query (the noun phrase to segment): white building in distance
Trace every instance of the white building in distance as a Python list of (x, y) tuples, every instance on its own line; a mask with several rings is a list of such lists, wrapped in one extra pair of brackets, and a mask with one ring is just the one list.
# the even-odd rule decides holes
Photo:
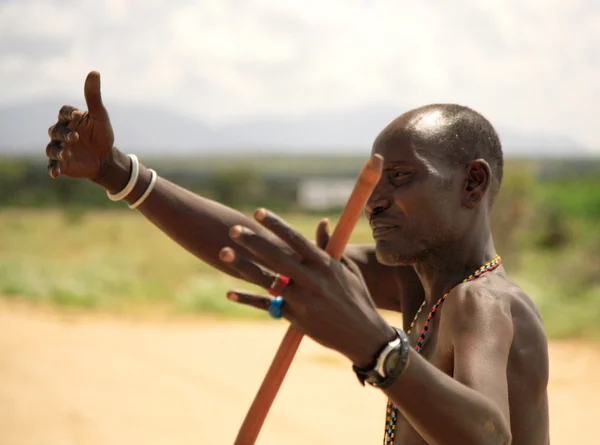
[(356, 181), (355, 179), (338, 178), (308, 178), (300, 181), (298, 185), (297, 194), (297, 200), (299, 205), (303, 208), (313, 210), (325, 210), (331, 208), (335, 208), (344, 207), (351, 193)]

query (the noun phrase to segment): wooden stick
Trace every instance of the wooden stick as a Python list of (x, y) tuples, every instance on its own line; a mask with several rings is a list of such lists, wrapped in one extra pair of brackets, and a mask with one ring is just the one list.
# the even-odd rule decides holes
[[(303, 337), (302, 333), (290, 326), (287, 331), (249, 410), (236, 438), (235, 445), (253, 445), (258, 437), (263, 424), (294, 357)], [(326, 248), (326, 252), (332, 257), (338, 260), (342, 257), (345, 247), (369, 197), (381, 177), (383, 158), (379, 155), (374, 155), (366, 162), (361, 170), (360, 174)]]

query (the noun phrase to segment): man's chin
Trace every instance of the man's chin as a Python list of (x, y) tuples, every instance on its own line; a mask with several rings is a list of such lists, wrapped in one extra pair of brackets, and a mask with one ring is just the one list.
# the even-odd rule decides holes
[(409, 266), (414, 264), (416, 259), (414, 256), (406, 255), (406, 252), (396, 246), (393, 246), (386, 242), (376, 242), (376, 257), (379, 263), (386, 266)]

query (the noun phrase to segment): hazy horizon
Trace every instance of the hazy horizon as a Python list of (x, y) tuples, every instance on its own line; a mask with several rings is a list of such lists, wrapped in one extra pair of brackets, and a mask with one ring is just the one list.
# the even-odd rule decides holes
[[(81, 104), (84, 78), (94, 68), (102, 73), (104, 98), (110, 110), (124, 106), (175, 112), (190, 118), (182, 130), (190, 133), (187, 145), (198, 142), (197, 126), (243, 128), (259, 136), (245, 139), (251, 146), (265, 139), (259, 124), (276, 119), (275, 125), (295, 119), (309, 121), (310, 141), (335, 141), (341, 129), (316, 122), (318, 116), (344, 116), (357, 110), (393, 109), (396, 114), (427, 103), (451, 102), (467, 105), (483, 113), (497, 127), (518, 135), (517, 139), (552, 145), (553, 138), (574, 143), (553, 145), (568, 155), (575, 146), (600, 154), (600, 133), (597, 129), (597, 100), (600, 94), (600, 3), (590, 0), (563, 2), (556, 0), (475, 4), (462, 0), (449, 4), (440, 0), (421, 2), (314, 0), (287, 2), (275, 0), (222, 1), (216, 2), (183, 0), (134, 3), (117, 1), (6, 0), (0, 3), (0, 108), (39, 101)], [(387, 121), (367, 117), (367, 125), (356, 119), (347, 128), (357, 134), (356, 146), (366, 150), (375, 134)], [(55, 108), (32, 121), (26, 132), (43, 134), (55, 117)], [(270, 143), (277, 147), (285, 137), (284, 128)], [(115, 125), (123, 127), (128, 123), (115, 117)], [(138, 123), (137, 132), (153, 132)], [(8, 139), (12, 124), (1, 135)], [(289, 133), (294, 138), (303, 138), (302, 133)], [(294, 151), (293, 143), (281, 150)]]

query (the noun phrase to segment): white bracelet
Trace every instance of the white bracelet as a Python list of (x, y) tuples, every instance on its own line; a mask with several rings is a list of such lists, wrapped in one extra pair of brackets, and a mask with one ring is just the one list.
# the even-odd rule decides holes
[(118, 201), (122, 200), (128, 196), (133, 190), (136, 184), (139, 177), (139, 171), (140, 171), (138, 158), (135, 154), (131, 154), (127, 156), (131, 159), (132, 169), (131, 174), (128, 182), (126, 186), (119, 192), (115, 194), (111, 194), (110, 192), (106, 191), (108, 198), (112, 201)]
[(155, 170), (151, 169), (147, 170), (151, 173), (151, 179), (149, 184), (147, 188), (140, 198), (134, 203), (130, 205), (129, 206), (130, 209), (135, 209), (143, 203), (148, 197), (154, 188), (157, 182), (158, 176)]

